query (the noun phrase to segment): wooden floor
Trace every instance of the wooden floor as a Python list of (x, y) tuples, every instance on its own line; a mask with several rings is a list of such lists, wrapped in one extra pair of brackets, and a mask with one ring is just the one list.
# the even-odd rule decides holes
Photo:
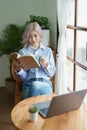
[(0, 87), (0, 130), (17, 130), (13, 125), (12, 123), (10, 114), (12, 109), (14, 105), (14, 95), (12, 94), (8, 94), (8, 92), (7, 92), (5, 87)]

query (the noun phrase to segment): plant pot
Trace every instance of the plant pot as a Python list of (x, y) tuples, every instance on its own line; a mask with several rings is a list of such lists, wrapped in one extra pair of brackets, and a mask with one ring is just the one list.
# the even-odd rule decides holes
[(41, 38), (42, 43), (46, 46), (50, 46), (50, 30), (48, 29), (43, 29), (42, 34), (42, 40)]
[(10, 94), (14, 94), (15, 90), (15, 81), (14, 81), (9, 77), (5, 79), (6, 87), (8, 93)]
[(38, 111), (34, 113), (29, 112), (29, 120), (32, 121), (37, 121), (38, 117)]

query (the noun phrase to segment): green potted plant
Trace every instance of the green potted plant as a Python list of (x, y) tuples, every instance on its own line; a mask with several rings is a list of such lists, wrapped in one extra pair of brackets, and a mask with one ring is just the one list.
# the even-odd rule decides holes
[(38, 108), (35, 106), (31, 106), (29, 109), (29, 120), (32, 121), (37, 121), (38, 115)]
[(38, 16), (32, 15), (28, 16), (30, 17), (30, 21), (26, 21), (26, 24), (33, 22), (37, 22), (41, 27), (43, 29), (49, 29), (48, 20), (48, 18), (46, 17)]
[[(11, 24), (7, 25), (3, 31), (2, 35), (0, 39), (0, 57), (5, 54), (8, 56), (10, 68), (9, 67), (10, 71), (10, 77), (6, 78), (5, 82), (6, 80), (6, 87), (9, 93), (13, 93), (14, 89), (13, 91), (14, 87), (13, 86), (14, 82), (13, 78), (11, 74), (11, 63), (12, 61), (9, 55), (11, 53), (15, 51), (17, 51), (22, 47), (21, 40), (22, 40), (21, 37), (23, 33), (25, 26), (24, 28), (24, 24), (23, 26), (19, 26), (15, 24)], [(9, 85), (8, 87), (10, 81), (11, 83), (10, 87)]]
[(41, 27), (43, 31), (42, 38), (42, 43), (47, 46), (50, 46), (50, 35), (49, 24), (48, 19), (49, 18), (40, 16), (30, 15), (30, 21), (26, 21), (26, 24), (33, 22), (37, 22)]

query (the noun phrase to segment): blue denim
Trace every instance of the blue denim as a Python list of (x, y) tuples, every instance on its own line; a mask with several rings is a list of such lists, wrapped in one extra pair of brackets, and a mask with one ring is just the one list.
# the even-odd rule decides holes
[(34, 96), (43, 95), (51, 94), (52, 92), (52, 84), (50, 80), (46, 80), (42, 78), (39, 78), (35, 79), (37, 78), (33, 78), (29, 80), (24, 82), (23, 87), (23, 97), (24, 99), (30, 97)]

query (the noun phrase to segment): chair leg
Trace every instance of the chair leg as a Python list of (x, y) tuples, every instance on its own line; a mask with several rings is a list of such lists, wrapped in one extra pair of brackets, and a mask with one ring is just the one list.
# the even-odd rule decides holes
[(15, 88), (15, 92), (14, 103), (15, 105), (23, 99), (22, 92), (21, 93), (20, 88), (22, 84), (23, 83), (17, 82), (16, 83)]

